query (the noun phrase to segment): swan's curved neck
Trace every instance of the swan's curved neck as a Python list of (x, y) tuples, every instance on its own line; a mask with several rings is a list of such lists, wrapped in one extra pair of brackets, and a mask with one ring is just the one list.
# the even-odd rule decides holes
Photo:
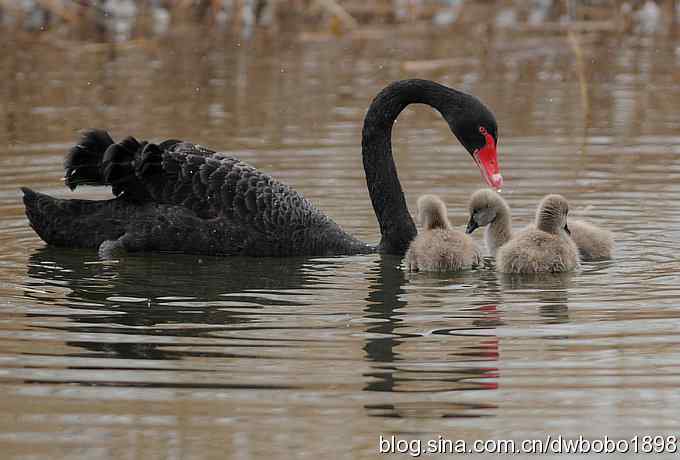
[(400, 113), (407, 105), (415, 103), (427, 104), (438, 110), (450, 125), (458, 113), (462, 112), (468, 95), (427, 80), (406, 80), (393, 83), (384, 89), (375, 97), (365, 117), (362, 136), (362, 154), (368, 189), (379, 224), (382, 237), (378, 252), (403, 255), (417, 233), (416, 227), (407, 207), (402, 188), (397, 173), (391, 149), (391, 133), (394, 122)]

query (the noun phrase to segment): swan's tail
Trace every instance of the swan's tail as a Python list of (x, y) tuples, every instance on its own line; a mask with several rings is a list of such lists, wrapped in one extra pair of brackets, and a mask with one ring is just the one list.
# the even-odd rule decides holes
[(65, 183), (72, 190), (81, 185), (111, 185), (115, 195), (119, 195), (123, 191), (134, 191), (134, 197), (146, 196), (145, 188), (139, 178), (148, 177), (154, 173), (161, 170), (162, 154), (162, 148), (154, 144), (138, 141), (133, 137), (128, 137), (116, 143), (106, 131), (93, 129), (85, 132), (79, 142), (67, 154), (65, 162)]
[(100, 201), (59, 199), (22, 187), (23, 197), (27, 216), (31, 226), (44, 242), (52, 245), (67, 247), (97, 248), (103, 240), (116, 239), (125, 232), (121, 220), (115, 208), (118, 200), (108, 200)]
[(106, 185), (102, 173), (102, 160), (106, 150), (115, 143), (108, 133), (103, 130), (93, 129), (84, 132), (79, 142), (68, 152), (64, 163), (65, 173), (65, 184), (72, 190), (81, 185)]
[(104, 154), (102, 161), (102, 174), (105, 184), (112, 186), (113, 192), (116, 196), (125, 191), (134, 191), (133, 196), (142, 197), (147, 195), (144, 185), (140, 178), (151, 169), (162, 163), (162, 152), (157, 145), (144, 142), (139, 142), (133, 137), (127, 137), (122, 141), (111, 145)]

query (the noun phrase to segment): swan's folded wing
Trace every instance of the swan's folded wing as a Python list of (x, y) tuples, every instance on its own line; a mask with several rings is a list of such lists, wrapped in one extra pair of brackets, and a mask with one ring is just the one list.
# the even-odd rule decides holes
[[(203, 218), (220, 217), (253, 227), (263, 233), (300, 230), (324, 223), (327, 219), (312, 204), (299, 193), (258, 170), (254, 167), (233, 157), (185, 142), (177, 142), (169, 145), (147, 144), (136, 157), (136, 180), (142, 183), (148, 195), (155, 202), (185, 206)], [(136, 187), (130, 186), (128, 198), (144, 200), (145, 196), (135, 193)]]

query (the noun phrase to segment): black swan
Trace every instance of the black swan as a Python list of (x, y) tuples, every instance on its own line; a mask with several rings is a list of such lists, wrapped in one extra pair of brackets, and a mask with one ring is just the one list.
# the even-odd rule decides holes
[(26, 213), (32, 227), (45, 242), (56, 246), (97, 248), (105, 255), (116, 249), (131, 251), (166, 251), (213, 255), (292, 256), (348, 255), (377, 252), (403, 256), (417, 232), (407, 207), (392, 155), (391, 132), (397, 116), (410, 103), (428, 104), (439, 111), (454, 134), (474, 159), (487, 183), (495, 189), (502, 185), (497, 156), (497, 125), (493, 113), (475, 97), (427, 80), (411, 79), (391, 83), (375, 97), (365, 117), (362, 136), (362, 154), (368, 188), (383, 238), (377, 246), (366, 244), (347, 233), (299, 193), (238, 159), (183, 141), (167, 140), (158, 144), (139, 142), (131, 136), (116, 144), (105, 130), (89, 130), (68, 154), (65, 161), (65, 183), (71, 190), (80, 185), (110, 185), (116, 198), (101, 201), (57, 199), (22, 187)]

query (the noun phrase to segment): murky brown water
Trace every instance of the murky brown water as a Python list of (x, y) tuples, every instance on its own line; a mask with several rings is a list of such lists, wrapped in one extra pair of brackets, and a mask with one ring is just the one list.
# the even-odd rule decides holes
[[(523, 35), (477, 30), (458, 35), (394, 32), (376, 38), (298, 41), (260, 37), (248, 43), (223, 35), (206, 38), (194, 30), (138, 46), (78, 45), (13, 37), (4, 41), (0, 62), (0, 443), (4, 458), (88, 458), (92, 459), (177, 458), (372, 458), (377, 452), (379, 434), (406, 438), (521, 439), (546, 434), (628, 437), (638, 434), (678, 433), (680, 394), (680, 262), (676, 255), (680, 233), (680, 85), (680, 48), (672, 36), (583, 36), (584, 72), (579, 75), (569, 43), (558, 36)], [(106, 191), (92, 189), (71, 193), (60, 182), (62, 157), (82, 127), (108, 127), (116, 137), (184, 138), (231, 152), (296, 187), (357, 236), (376, 241), (377, 227), (366, 189), (360, 158), (360, 122), (371, 98), (387, 81), (413, 76), (431, 78), (477, 94), (496, 111), (507, 194), (519, 224), (527, 221), (542, 194), (560, 192), (593, 220), (616, 232), (619, 249), (615, 261), (586, 265), (574, 275), (508, 280), (489, 270), (442, 276), (405, 275), (398, 258), (374, 256), (282, 260), (220, 259), (158, 255), (126, 257), (115, 263), (100, 263), (93, 252), (48, 249), (28, 227), (17, 189), (21, 184), (62, 196), (105, 197)], [(403, 113), (394, 132), (398, 166), (411, 208), (421, 193), (437, 193), (447, 201), (453, 222), (463, 226), (467, 196), (482, 185), (477, 171), (436, 114), (420, 106)], [(585, 114), (580, 82), (587, 84), (589, 111)], [(426, 68), (409, 61), (444, 59)]]

